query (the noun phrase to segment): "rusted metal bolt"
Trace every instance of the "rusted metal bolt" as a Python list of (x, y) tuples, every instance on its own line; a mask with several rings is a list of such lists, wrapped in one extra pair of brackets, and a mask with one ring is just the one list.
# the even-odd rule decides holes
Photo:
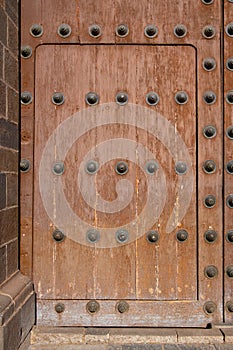
[(24, 45), (26, 46), (22, 46), (21, 49), (21, 57), (25, 59), (30, 58), (32, 55), (32, 48), (28, 45)]
[(233, 22), (232, 22), (228, 24), (226, 28), (226, 32), (228, 36), (233, 37)]
[(90, 92), (86, 94), (86, 98), (85, 99), (87, 104), (92, 106), (98, 104), (99, 100), (99, 97), (97, 93), (93, 92)]
[(175, 26), (174, 31), (175, 36), (179, 38), (182, 38), (186, 36), (187, 32), (187, 28), (182, 24), (177, 24), (179, 25)]
[(226, 99), (227, 103), (232, 104), (233, 104), (233, 90), (229, 91), (228, 90), (226, 97)]
[(34, 37), (38, 37), (42, 36), (43, 32), (43, 27), (39, 24), (33, 24), (30, 29), (30, 34)]
[(227, 133), (226, 131), (227, 136), (229, 139), (233, 139), (233, 126), (229, 126), (227, 129)]
[(148, 27), (147, 25), (144, 31), (145, 36), (149, 38), (155, 38), (158, 34), (158, 28), (156, 26), (152, 25), (148, 25)]
[(217, 132), (215, 127), (211, 125), (207, 125), (209, 126), (204, 127), (203, 131), (203, 135), (207, 138), (213, 138), (215, 137)]
[(217, 237), (217, 232), (213, 230), (207, 230), (204, 235), (205, 240), (209, 243), (214, 243), (216, 241)]
[(226, 273), (229, 278), (233, 278), (233, 265), (229, 265), (228, 267), (227, 265), (226, 272)]
[(129, 306), (127, 302), (123, 301), (121, 301), (116, 304), (116, 308), (119, 313), (124, 313), (128, 311), (129, 310)]
[(228, 70), (233, 71), (233, 57), (229, 58), (228, 59), (226, 63), (226, 66)]
[(179, 161), (177, 162), (176, 162), (175, 166), (175, 170), (178, 175), (183, 175), (187, 173), (187, 164), (185, 162)]
[(65, 309), (65, 305), (63, 303), (59, 303), (55, 305), (55, 311), (60, 314), (61, 313), (63, 313)]
[(129, 30), (128, 26), (124, 24), (120, 24), (117, 28), (116, 30), (116, 34), (120, 37), (125, 37), (129, 34)]
[(115, 169), (116, 173), (120, 175), (125, 175), (128, 171), (128, 164), (126, 162), (122, 161), (121, 161), (117, 163)]
[(30, 92), (26, 91), (25, 91), (21, 93), (21, 104), (26, 105), (28, 105), (32, 103), (32, 94)]
[(212, 104), (216, 102), (216, 94), (212, 91), (206, 91), (204, 94), (203, 98), (205, 102), (206, 103), (208, 104)]
[(215, 312), (217, 308), (217, 307), (215, 303), (211, 301), (209, 301), (205, 303), (204, 306), (204, 310), (207, 314), (211, 314)]
[(226, 307), (229, 312), (233, 312), (233, 301), (229, 301), (226, 303)]
[(204, 204), (207, 208), (211, 208), (215, 206), (216, 202), (216, 200), (215, 196), (211, 195), (207, 195), (209, 196), (206, 196), (204, 200)]
[(233, 194), (231, 194), (227, 196), (226, 202), (227, 206), (231, 209), (233, 208)]
[(86, 306), (87, 311), (91, 314), (97, 313), (99, 311), (100, 307), (99, 303), (97, 301), (93, 300), (91, 301), (89, 301)]
[(178, 231), (176, 237), (177, 235), (177, 240), (181, 242), (183, 242), (187, 240), (188, 238), (188, 232), (185, 230), (180, 230)]
[(184, 91), (180, 91), (176, 93), (175, 98), (176, 103), (180, 104), (181, 105), (186, 104), (188, 101), (188, 96), (186, 92)]
[(205, 269), (204, 273), (206, 277), (211, 279), (217, 276), (218, 272), (217, 267), (212, 265), (208, 266)]
[(64, 241), (65, 237), (64, 233), (60, 230), (56, 229), (57, 230), (54, 230), (52, 235), (53, 239), (57, 242), (61, 242)]
[(67, 24), (64, 23), (62, 24), (58, 27), (58, 33), (60, 37), (65, 38), (69, 37), (71, 34), (71, 27)]
[(97, 38), (101, 36), (101, 29), (99, 25), (95, 24), (94, 24), (90, 26), (89, 29), (89, 35), (92, 37)]
[(233, 230), (230, 230), (227, 232), (226, 239), (229, 243), (233, 243)]
[(211, 71), (215, 69), (216, 67), (216, 62), (214, 58), (206, 58), (205, 60), (204, 58), (203, 64), (203, 68), (207, 71)]
[(159, 235), (158, 231), (155, 230), (151, 230), (147, 232), (147, 241), (150, 243), (156, 243), (159, 239)]
[(207, 174), (214, 173), (216, 170), (216, 165), (214, 161), (212, 160), (206, 160), (203, 165), (203, 168), (204, 172), (209, 173)]
[(21, 159), (20, 164), (20, 171), (23, 172), (28, 172), (30, 169), (30, 161), (27, 159)]
[(58, 105), (62, 105), (64, 103), (65, 99), (64, 95), (62, 94), (64, 93), (59, 92), (55, 92), (52, 97), (52, 100), (53, 104)]
[(215, 30), (213, 26), (207, 25), (209, 26), (205, 26), (203, 29), (202, 34), (204, 38), (208, 39), (212, 39), (215, 35)]

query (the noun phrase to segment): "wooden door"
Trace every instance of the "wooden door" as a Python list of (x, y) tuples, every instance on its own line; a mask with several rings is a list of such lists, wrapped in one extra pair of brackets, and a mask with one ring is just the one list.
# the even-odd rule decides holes
[(21, 184), (22, 192), (22, 267), (27, 274), (32, 275), (37, 294), (37, 310), (38, 324), (66, 326), (130, 326), (191, 327), (223, 322), (223, 294), (222, 237), (224, 233), (222, 222), (222, 147), (223, 143), (220, 46), (221, 10), (220, 2), (166, 2), (153, 4), (145, 2), (102, 2), (98, 8), (93, 1), (68, 1), (65, 14), (62, 3), (46, 0), (30, 4), (25, 0), (22, 3), (22, 154), (23, 158)]

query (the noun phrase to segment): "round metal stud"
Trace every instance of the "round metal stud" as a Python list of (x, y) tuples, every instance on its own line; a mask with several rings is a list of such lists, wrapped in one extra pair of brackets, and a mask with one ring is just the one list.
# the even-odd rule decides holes
[(148, 105), (154, 106), (158, 104), (159, 102), (159, 95), (157, 93), (153, 92), (149, 92), (146, 96), (146, 101)]
[(58, 229), (57, 229), (53, 231), (52, 236), (55, 241), (59, 243), (60, 242), (64, 241), (65, 237), (64, 233), (60, 230)]
[(58, 28), (58, 35), (63, 38), (66, 38), (70, 36), (71, 34), (71, 28), (68, 24), (64, 23), (62, 23)]
[(24, 45), (26, 46), (22, 46), (21, 49), (21, 57), (25, 59), (27, 59), (31, 57), (32, 55), (32, 48), (28, 45)]
[(125, 92), (119, 92), (118, 94), (117, 92), (116, 99), (116, 103), (120, 105), (126, 105), (128, 102), (128, 94)]
[(30, 169), (30, 161), (27, 159), (21, 159), (20, 164), (20, 171), (25, 173), (29, 171)]
[(178, 175), (185, 175), (187, 172), (187, 164), (185, 162), (179, 161), (177, 162), (176, 162), (175, 166), (175, 170)]
[(124, 313), (128, 311), (129, 309), (129, 304), (127, 302), (123, 301), (118, 301), (120, 302), (117, 302), (116, 306), (116, 310), (120, 313)]
[(179, 38), (182, 38), (186, 36), (187, 32), (187, 28), (182, 24), (179, 24), (175, 26), (174, 31), (174, 35)]
[(129, 33), (129, 29), (127, 25), (123, 24), (119, 25), (116, 29), (116, 34), (120, 37), (126, 37)]
[(229, 243), (233, 243), (233, 230), (229, 230), (226, 235), (226, 239)]
[(232, 104), (233, 104), (233, 90), (229, 91), (228, 90), (226, 97), (226, 99), (227, 103)]
[(62, 175), (64, 173), (65, 169), (64, 163), (62, 162), (57, 162), (55, 163), (54, 164), (52, 170), (55, 175)]
[(211, 301), (209, 301), (205, 303), (204, 306), (204, 311), (206, 314), (210, 314), (214, 313), (217, 309), (217, 305), (213, 302)]
[(188, 101), (188, 97), (187, 93), (183, 91), (180, 91), (176, 93), (175, 98), (176, 103), (181, 104), (179, 105), (183, 105), (187, 103)]
[(155, 173), (158, 169), (158, 165), (156, 161), (152, 160), (150, 162), (149, 160), (146, 164), (146, 172), (150, 175), (156, 174)]
[(147, 26), (146, 25), (144, 32), (145, 36), (149, 38), (155, 38), (158, 34), (158, 28), (152, 24)]
[(213, 230), (207, 230), (204, 234), (204, 238), (207, 243), (214, 243), (216, 241), (217, 237), (217, 232)]
[(21, 104), (26, 105), (28, 105), (32, 103), (32, 94), (30, 92), (26, 91), (25, 91), (21, 93)]
[(65, 309), (65, 305), (62, 303), (57, 303), (55, 306), (55, 311), (58, 313), (63, 313)]
[(87, 104), (91, 106), (96, 105), (99, 103), (99, 97), (97, 93), (93, 92), (90, 92), (86, 94), (85, 100)]
[(215, 137), (217, 133), (217, 131), (215, 127), (211, 125), (207, 125), (209, 126), (204, 127), (203, 131), (203, 135), (207, 138), (210, 139)]
[(100, 306), (98, 302), (94, 300), (92, 300), (88, 302), (86, 306), (86, 309), (88, 313), (93, 314), (97, 313), (100, 309)]
[(212, 160), (206, 160), (203, 165), (203, 168), (204, 172), (210, 174), (215, 172), (216, 170), (216, 165), (214, 161)]
[(127, 242), (129, 238), (129, 234), (127, 230), (123, 229), (120, 229), (116, 231), (116, 239), (118, 243), (123, 243)]
[(227, 206), (231, 209), (233, 208), (233, 194), (231, 194), (227, 196), (226, 201)]
[(214, 207), (216, 203), (216, 199), (215, 196), (211, 195), (209, 195), (205, 197), (204, 201), (204, 205), (208, 208), (212, 208)]
[(228, 162), (226, 166), (226, 169), (227, 173), (232, 174), (233, 174), (233, 160), (232, 160)]
[(100, 232), (98, 230), (94, 229), (89, 229), (91, 230), (88, 230), (86, 234), (86, 238), (88, 242), (93, 244), (99, 241), (100, 237)]
[(179, 230), (176, 235), (177, 239), (179, 242), (183, 242), (187, 240), (188, 238), (188, 232), (185, 230)]
[(30, 28), (30, 33), (33, 37), (37, 37), (37, 38), (42, 36), (43, 32), (43, 27), (41, 25), (37, 24), (33, 24)]
[(94, 24), (90, 26), (88, 31), (90, 36), (94, 38), (96, 38), (100, 37), (102, 33), (101, 34), (101, 29), (99, 25), (95, 24)]
[(233, 0), (228, 0), (228, 2), (233, 3)]
[(209, 71), (213, 71), (216, 67), (216, 62), (214, 58), (207, 57), (209, 58), (205, 58), (203, 61), (203, 66), (204, 70)]
[(117, 163), (115, 169), (116, 173), (120, 175), (125, 175), (128, 171), (128, 164), (126, 162), (122, 161), (121, 161)]
[(214, 92), (212, 91), (206, 91), (204, 94), (203, 98), (205, 103), (210, 104), (214, 104), (216, 101), (216, 96)]
[(52, 97), (52, 100), (53, 104), (57, 105), (61, 105), (63, 104), (65, 100), (64, 95), (60, 92), (55, 92)]
[(159, 239), (159, 235), (158, 231), (154, 230), (150, 230), (149, 232), (148, 230), (146, 237), (148, 242), (151, 243), (157, 243)]
[(207, 25), (209, 26), (205, 26), (202, 31), (202, 34), (204, 38), (208, 39), (212, 39), (215, 35), (215, 28), (213, 26)]
[(233, 22), (229, 23), (226, 27), (226, 33), (229, 37), (233, 37)]
[(228, 57), (226, 64), (227, 69), (231, 71), (233, 71), (233, 57), (229, 58)]
[(226, 134), (228, 138), (233, 140), (233, 126), (229, 126), (227, 129)]
[(229, 301), (226, 303), (226, 307), (227, 311), (232, 313), (233, 311), (233, 301)]
[(201, 0), (203, 4), (208, 5), (213, 4), (214, 0)]
[(218, 272), (218, 270), (216, 266), (212, 265), (208, 266), (207, 266), (204, 271), (205, 276), (210, 279), (215, 278), (217, 276)]
[(87, 173), (91, 174), (95, 174), (97, 171), (99, 167), (99, 164), (94, 160), (90, 160), (86, 165), (85, 169)]
[(226, 267), (226, 273), (229, 278), (233, 278), (233, 265), (230, 265)]

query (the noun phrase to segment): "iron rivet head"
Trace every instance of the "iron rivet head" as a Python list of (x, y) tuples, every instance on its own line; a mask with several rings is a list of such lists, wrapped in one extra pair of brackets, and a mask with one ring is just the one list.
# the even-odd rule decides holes
[(119, 92), (118, 94), (117, 92), (116, 99), (116, 103), (120, 105), (126, 105), (128, 102), (128, 94), (125, 92)]
[(206, 314), (210, 314), (214, 313), (217, 309), (217, 307), (215, 303), (211, 301), (209, 301), (205, 303), (204, 306), (204, 311)]
[(155, 38), (158, 34), (158, 28), (155, 26), (151, 24), (151, 25), (146, 26), (144, 32), (145, 36), (149, 38)]
[(22, 46), (21, 49), (21, 57), (25, 59), (27, 59), (31, 57), (32, 55), (32, 48), (28, 45), (24, 45), (26, 46)]
[(156, 161), (152, 160), (150, 162), (149, 160), (146, 164), (146, 172), (150, 175), (156, 174), (155, 173), (158, 169), (158, 165)]
[(216, 199), (215, 196), (211, 195), (209, 195), (205, 197), (204, 201), (204, 205), (208, 208), (212, 208), (214, 207), (216, 203)]
[(203, 98), (205, 103), (210, 104), (214, 104), (216, 101), (216, 96), (214, 92), (212, 91), (206, 91), (204, 94)]
[(233, 71), (233, 57), (229, 58), (228, 57), (226, 64), (227, 69), (231, 71)]
[(129, 33), (129, 29), (127, 25), (123, 24), (122, 24), (118, 26), (116, 30), (116, 34), (120, 37), (126, 37)]
[(216, 170), (216, 165), (214, 161), (212, 160), (206, 160), (203, 165), (203, 168), (204, 172), (210, 174), (215, 172)]
[(98, 163), (94, 160), (90, 160), (86, 165), (85, 169), (87, 173), (91, 174), (95, 174), (97, 171), (99, 167)]
[(65, 305), (62, 303), (57, 303), (55, 306), (55, 311), (58, 313), (63, 313), (65, 309)]
[(208, 5), (213, 4), (214, 0), (201, 0), (203, 4)]
[(25, 91), (21, 93), (21, 104), (26, 105), (28, 105), (32, 103), (32, 94), (30, 92), (26, 91)]
[(227, 103), (232, 104), (233, 104), (233, 90), (229, 91), (228, 90), (226, 97), (226, 99)]
[(233, 140), (233, 126), (229, 126), (227, 129), (226, 134), (228, 138)]
[(86, 309), (88, 313), (93, 314), (97, 313), (100, 309), (100, 305), (97, 301), (93, 300), (92, 300), (88, 302), (86, 306)]
[(231, 194), (227, 196), (226, 201), (227, 206), (231, 209), (233, 208), (233, 194)]
[(226, 166), (226, 169), (227, 173), (232, 174), (233, 174), (233, 160), (232, 160), (228, 162)]
[(202, 31), (202, 34), (204, 38), (208, 39), (212, 39), (215, 35), (216, 34), (215, 32), (215, 28), (213, 26), (207, 25), (209, 26), (205, 26)]
[(99, 97), (97, 93), (93, 92), (90, 92), (86, 94), (85, 100), (88, 105), (93, 106), (98, 104), (99, 102)]
[(174, 35), (179, 38), (182, 38), (186, 36), (187, 32), (187, 28), (182, 24), (179, 24), (175, 26), (174, 31)]
[(148, 230), (146, 237), (148, 242), (151, 243), (157, 243), (159, 239), (159, 235), (158, 231), (154, 230), (150, 230), (149, 232)]
[(213, 230), (207, 230), (204, 235), (204, 237), (207, 243), (214, 243), (216, 241), (217, 237), (217, 232)]
[(183, 242), (187, 240), (188, 238), (188, 232), (185, 230), (179, 230), (176, 235), (177, 239), (179, 242)]
[(98, 242), (100, 239), (100, 232), (98, 230), (94, 229), (89, 229), (91, 230), (88, 230), (86, 234), (86, 238), (89, 243), (93, 243), (93, 244)]
[(233, 301), (228, 301), (226, 304), (227, 311), (229, 312), (233, 312)]
[(179, 161), (177, 162), (176, 162), (175, 166), (175, 170), (178, 175), (185, 175), (187, 172), (187, 164), (185, 162)]
[(207, 125), (209, 126), (204, 127), (203, 132), (203, 134), (205, 137), (210, 139), (215, 137), (217, 133), (217, 131), (215, 127), (211, 125)]
[(183, 91), (180, 91), (176, 93), (175, 98), (176, 103), (182, 105), (186, 104), (188, 101), (188, 97), (187, 93)]
[(226, 27), (226, 33), (229, 37), (233, 37), (233, 22), (229, 23)]
[(203, 66), (204, 70), (209, 71), (213, 71), (216, 67), (216, 62), (214, 58), (212, 58), (208, 57), (210, 58), (205, 58), (203, 62)]
[(233, 3), (233, 0), (228, 0), (228, 2)]
[(60, 230), (58, 229), (57, 229), (53, 231), (52, 236), (55, 241), (59, 243), (64, 241), (65, 237), (64, 233)]
[(26, 173), (24, 172), (28, 172), (30, 169), (30, 161), (27, 159), (21, 159), (20, 164), (20, 171)]
[(58, 27), (58, 35), (63, 38), (66, 38), (70, 36), (71, 34), (71, 27), (67, 24), (64, 23), (62, 24)]
[(119, 301), (116, 305), (116, 310), (120, 313), (124, 313), (128, 311), (129, 309), (129, 304), (127, 302), (123, 301)]
[(63, 104), (65, 100), (64, 95), (60, 92), (55, 92), (52, 97), (52, 103), (56, 105), (61, 105)]
[(120, 175), (125, 175), (128, 171), (128, 164), (126, 162), (122, 161), (121, 161), (117, 163), (115, 169), (116, 173)]
[(37, 37), (37, 38), (42, 36), (43, 32), (43, 27), (41, 25), (37, 24), (33, 24), (30, 29), (30, 33), (33, 37)]
[(65, 166), (63, 162), (57, 162), (55, 163), (54, 164), (52, 170), (55, 175), (61, 175), (63, 174), (65, 170)]
[(95, 24), (94, 24), (90, 26), (89, 29), (89, 35), (94, 38), (96, 38), (100, 37), (102, 33), (101, 34), (101, 29), (99, 25)]
[(233, 278), (233, 265), (229, 265), (228, 267), (227, 265), (226, 272), (226, 273), (229, 278)]
[(218, 273), (218, 270), (216, 266), (212, 265), (208, 266), (207, 266), (204, 271), (204, 275), (208, 278), (211, 279), (216, 277)]
[(226, 239), (229, 243), (233, 243), (233, 230), (229, 230), (226, 235)]
[(129, 238), (129, 234), (127, 230), (123, 229), (120, 229), (116, 231), (116, 239), (118, 243), (123, 243), (127, 242)]
[(146, 101), (148, 105), (154, 106), (158, 104), (159, 102), (159, 95), (157, 93), (153, 92), (149, 92), (146, 96)]

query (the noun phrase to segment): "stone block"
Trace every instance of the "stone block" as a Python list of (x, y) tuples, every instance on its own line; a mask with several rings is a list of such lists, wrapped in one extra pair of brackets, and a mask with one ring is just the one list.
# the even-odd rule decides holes
[(160, 343), (175, 343), (177, 340), (177, 335), (175, 329), (151, 328), (144, 328), (146, 329), (140, 328), (126, 328), (122, 329), (114, 329), (110, 331), (110, 342), (114, 344), (119, 344), (117, 343), (126, 344), (138, 344), (143, 343), (141, 344)]
[(18, 174), (7, 174), (7, 207), (10, 207), (18, 205)]
[(9, 49), (12, 53), (13, 55), (17, 57), (18, 53), (18, 30), (15, 24), (8, 18), (7, 23), (8, 27), (7, 40), (7, 44)]
[(18, 151), (10, 150), (8, 150), (4, 148), (0, 148), (0, 168), (2, 172), (6, 171), (7, 172), (17, 172), (18, 168)]
[(1, 230), (0, 241), (0, 245), (6, 244), (8, 242), (18, 237), (18, 208), (12, 208), (0, 211), (0, 224)]
[(15, 240), (7, 244), (7, 278), (8, 278), (15, 273), (18, 269), (18, 239), (16, 238)]
[(2, 118), (0, 120), (0, 146), (1, 146), (17, 150), (18, 148), (18, 127), (17, 125), (6, 120)]
[(225, 343), (232, 343), (232, 350), (233, 348), (233, 327), (225, 328), (225, 327), (222, 329), (221, 330), (224, 336)]
[(7, 45), (7, 17), (2, 7), (0, 7), (0, 20), (1, 26), (0, 37), (0, 41), (5, 45)]
[(6, 2), (5, 0), (5, 5), (6, 11), (8, 15), (15, 23), (16, 25), (18, 22), (18, 1), (16, 0), (7, 0)]
[(185, 343), (189, 344), (202, 343), (200, 344), (210, 343), (214, 344), (215, 343), (222, 343), (223, 341), (223, 336), (220, 330), (216, 328), (212, 328), (214, 329), (179, 329), (177, 330), (178, 338), (178, 343)]
[(8, 87), (7, 90), (7, 114), (8, 120), (18, 123), (19, 117), (19, 97), (18, 93), (14, 90)]
[(0, 81), (0, 116), (5, 117), (6, 115), (6, 86), (4, 82)]
[(4, 246), (0, 248), (0, 285), (6, 278), (6, 246)]
[(84, 342), (84, 336), (85, 330), (84, 328), (76, 327), (34, 327), (34, 328), (31, 335), (31, 343), (34, 345), (39, 344), (43, 345), (50, 344), (50, 345), (57, 344), (79, 344)]
[(6, 175), (4, 173), (0, 173), (0, 210), (5, 208), (6, 206)]
[(110, 338), (109, 329), (105, 328), (87, 328), (85, 335), (85, 342), (86, 344), (95, 343), (101, 344), (104, 343), (108, 343)]
[(18, 80), (19, 82), (18, 75), (18, 60), (7, 50), (5, 50), (5, 80), (10, 86), (16, 90), (18, 90)]

